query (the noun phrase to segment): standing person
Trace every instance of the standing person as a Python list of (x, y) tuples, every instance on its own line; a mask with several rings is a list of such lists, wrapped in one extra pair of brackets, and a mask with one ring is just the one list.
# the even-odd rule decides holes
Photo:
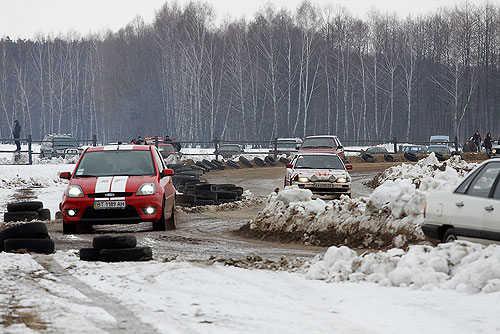
[(139, 137), (138, 135), (136, 142), (137, 145), (144, 145), (145, 143), (145, 142), (140, 135)]
[(20, 137), (21, 129), (21, 125), (20, 125), (18, 120), (15, 120), (14, 123), (13, 135), (14, 139), (18, 139), (17, 140), (15, 140), (16, 147), (16, 151), (19, 152), (21, 150), (20, 141), (18, 140)]
[(481, 136), (479, 132), (479, 130), (476, 130), (472, 138), (473, 141), (477, 147), (479, 153), (482, 144), (482, 140)]
[(170, 135), (166, 135), (165, 138), (165, 140), (163, 141), (167, 142), (171, 142), (172, 141), (170, 137), (168, 136)]
[(132, 145), (136, 144), (136, 140), (137, 139), (133, 138), (130, 143), (130, 144), (134, 144)]
[(172, 144), (174, 148), (177, 152), (180, 152), (181, 148), (181, 147), (180, 143), (176, 141), (176, 138), (173, 138), (172, 143)]
[(465, 152), (470, 152), (470, 144), (468, 140), (467, 140), (463, 146), (463, 147), (462, 151)]
[(488, 132), (484, 140), (484, 146), (486, 150), (488, 153), (491, 152), (492, 147), (493, 143), (493, 139), (491, 133)]

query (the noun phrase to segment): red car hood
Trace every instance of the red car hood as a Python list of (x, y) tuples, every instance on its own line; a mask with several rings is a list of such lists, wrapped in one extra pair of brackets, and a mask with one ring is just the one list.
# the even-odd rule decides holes
[(75, 178), (71, 179), (70, 184), (73, 185), (79, 185), (85, 194), (102, 193), (110, 193), (131, 192), (135, 193), (143, 183), (157, 183), (157, 176), (147, 175), (149, 176), (117, 176), (95, 177)]

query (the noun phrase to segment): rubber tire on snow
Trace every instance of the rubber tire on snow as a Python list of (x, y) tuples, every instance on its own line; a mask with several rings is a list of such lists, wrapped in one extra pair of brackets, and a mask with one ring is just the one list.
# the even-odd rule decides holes
[(284, 164), (286, 164), (290, 163), (290, 160), (288, 158), (284, 157), (280, 157), (279, 161)]
[(200, 183), (195, 185), (195, 189), (196, 191), (200, 190), (207, 191), (212, 191), (214, 186), (213, 184), (207, 183)]
[(265, 167), (266, 165), (266, 163), (261, 158), (257, 157), (256, 156), (253, 160), (257, 166), (261, 167)]
[(0, 251), (4, 250), (3, 249), (4, 240), (8, 239), (25, 238), (39, 238), (41, 239), (49, 237), (47, 226), (43, 223), (38, 222), (34, 223), (30, 223), (14, 226), (6, 229), (0, 232)]
[(242, 156), (239, 157), (239, 162), (240, 162), (246, 166), (250, 168), (253, 168), (253, 164), (246, 158)]
[(445, 243), (452, 242), (456, 240), (457, 240), (457, 238), (455, 230), (452, 228), (448, 228), (445, 233), (442, 240)]
[(92, 248), (82, 248), (81, 250), (80, 248), (79, 254), (80, 260), (85, 261), (100, 261), (100, 255), (99, 250)]
[(51, 214), (49, 209), (43, 209), (39, 211), (38, 212), (38, 220), (45, 221), (50, 220), (51, 218)]
[(411, 152), (405, 152), (404, 155), (405, 159), (410, 160), (408, 161), (416, 162), (418, 161), (418, 157), (415, 153)]
[(49, 254), (53, 253), (55, 249), (55, 245), (53, 240), (49, 238), (42, 239), (26, 238), (18, 238), (14, 239), (6, 239), (4, 242), (4, 250), (7, 252), (14, 252), (19, 250), (24, 249), (31, 253), (36, 253)]
[(192, 193), (196, 196), (197, 201), (198, 199), (211, 200), (216, 200), (217, 198), (217, 193), (212, 191), (204, 190), (196, 190)]
[(4, 222), (26, 221), (38, 220), (38, 212), (34, 211), (26, 211), (22, 212), (5, 212), (4, 215)]
[(101, 261), (108, 262), (134, 261), (148, 261), (152, 260), (152, 249), (149, 247), (135, 247), (137, 248), (114, 249), (103, 249), (99, 251), (100, 255)]
[(92, 244), (94, 249), (115, 249), (132, 248), (137, 245), (137, 241), (135, 236), (123, 235), (125, 236), (113, 236), (105, 235), (103, 236), (97, 236), (93, 238)]
[(204, 164), (212, 170), (218, 169), (216, 165), (213, 164), (213, 163), (206, 159), (203, 159), (202, 162)]
[(231, 167), (233, 168), (240, 169), (241, 167), (238, 163), (232, 160), (226, 160), (226, 164)]
[(396, 158), (393, 155), (389, 154), (385, 154), (384, 156), (384, 160), (388, 162), (396, 162)]
[(212, 160), (211, 162), (216, 168), (220, 170), (224, 170), (225, 169), (225, 165), (222, 163), (216, 160)]
[(20, 212), (37, 211), (41, 210), (43, 207), (43, 203), (40, 201), (29, 201), (25, 202), (20, 202), (8, 203), (7, 206), (7, 211), (10, 212)]
[(436, 152), (435, 151), (435, 156), (439, 162), (440, 160), (441, 162), (446, 160), (446, 158), (442, 153)]
[(368, 153), (364, 153), (362, 156), (362, 159), (367, 162), (372, 163), (373, 163), (377, 160), (376, 159), (372, 154)]
[(265, 162), (271, 166), (276, 166), (276, 162), (273, 157), (268, 156), (267, 155), (264, 159)]
[(216, 199), (219, 200), (219, 199), (223, 199), (236, 200), (236, 199), (238, 196), (237, 192), (231, 191), (218, 191), (216, 192), (217, 196)]
[(56, 211), (55, 216), (55, 218), (56, 220), (64, 218), (62, 216), (62, 212), (60, 211)]
[(191, 204), (195, 202), (196, 198), (197, 197), (193, 194), (184, 194), (180, 195), (176, 195), (176, 205), (182, 204), (184, 203)]

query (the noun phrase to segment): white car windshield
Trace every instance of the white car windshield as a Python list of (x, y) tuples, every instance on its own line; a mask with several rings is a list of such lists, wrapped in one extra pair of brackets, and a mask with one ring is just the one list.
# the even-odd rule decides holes
[(336, 148), (337, 146), (333, 138), (307, 138), (309, 139), (305, 139), (301, 147), (304, 148)]
[(295, 164), (295, 168), (300, 169), (344, 169), (344, 166), (341, 161), (339, 157), (334, 155), (302, 155), (297, 158)]
[(90, 177), (113, 176), (131, 176), (156, 175), (151, 152), (143, 150), (119, 151), (97, 151), (85, 153), (82, 158), (76, 169), (75, 177)]

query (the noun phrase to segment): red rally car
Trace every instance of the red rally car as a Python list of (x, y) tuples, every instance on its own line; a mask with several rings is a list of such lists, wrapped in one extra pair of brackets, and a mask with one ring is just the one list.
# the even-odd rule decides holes
[(87, 229), (96, 224), (125, 224), (149, 221), (153, 222), (153, 230), (175, 229), (175, 190), (172, 181), (173, 170), (167, 168), (164, 161), (156, 148), (149, 145), (115, 145), (111, 146), (89, 147), (82, 153), (73, 173), (67, 172), (60, 173), (61, 178), (70, 180), (68, 187), (64, 193), (61, 205), (63, 220), (63, 234), (77, 233), (78, 225)]

